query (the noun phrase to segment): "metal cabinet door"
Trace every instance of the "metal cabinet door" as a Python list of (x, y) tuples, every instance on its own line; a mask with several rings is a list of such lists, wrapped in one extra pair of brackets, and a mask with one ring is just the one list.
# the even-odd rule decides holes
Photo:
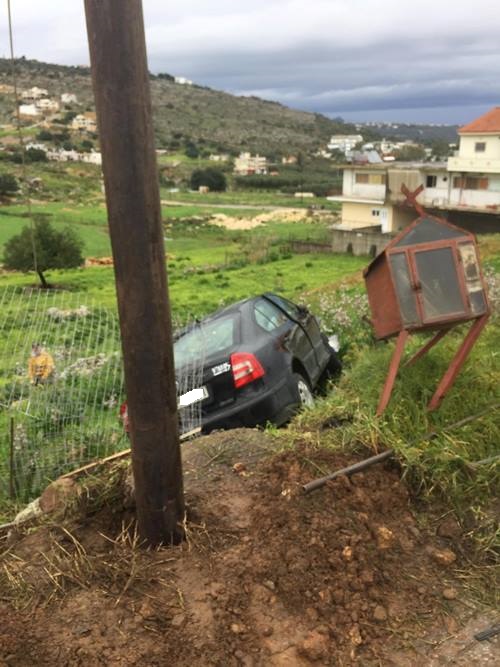
[(436, 248), (416, 249), (411, 251), (413, 268), (422, 315), (423, 323), (431, 323), (441, 320), (445, 321), (459, 318), (470, 314), (466, 296), (464, 292), (458, 271), (459, 264), (457, 255), (454, 247), (448, 245)]

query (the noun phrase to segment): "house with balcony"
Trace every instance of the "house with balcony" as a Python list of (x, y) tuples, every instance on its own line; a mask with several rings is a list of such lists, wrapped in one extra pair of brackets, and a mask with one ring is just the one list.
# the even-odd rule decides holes
[(422, 185), (424, 189), (417, 199), (428, 211), (475, 232), (500, 232), (500, 107), (496, 107), (459, 130), (459, 148), (456, 155), (441, 163), (390, 163), (344, 166), (342, 195), (329, 198), (342, 203), (341, 230), (377, 229), (384, 233), (395, 233), (402, 229), (415, 218), (415, 211), (407, 206), (400, 187), (404, 184), (413, 191)]
[(258, 155), (252, 155), (248, 152), (243, 152), (234, 160), (234, 174), (243, 176), (256, 174), (259, 175), (266, 175), (268, 171), (267, 157)]
[(332, 135), (328, 144), (328, 151), (339, 151), (347, 155), (353, 150), (355, 146), (363, 141), (363, 137), (359, 134), (347, 135), (335, 134), (337, 135)]
[(85, 113), (76, 115), (73, 119), (71, 123), (71, 129), (89, 132), (93, 133), (97, 131), (97, 127), (96, 116), (95, 112), (85, 112)]

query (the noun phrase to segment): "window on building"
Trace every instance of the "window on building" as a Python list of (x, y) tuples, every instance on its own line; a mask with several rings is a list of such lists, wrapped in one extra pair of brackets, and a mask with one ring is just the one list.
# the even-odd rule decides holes
[(475, 152), (485, 152), (486, 148), (486, 142), (475, 142)]
[(487, 190), (489, 186), (489, 179), (482, 177), (453, 177), (453, 188), (472, 190)]
[(358, 184), (383, 185), (386, 183), (386, 174), (377, 174), (359, 173), (355, 173), (355, 182)]
[(372, 209), (371, 215), (376, 217), (380, 216), (380, 209)]
[(437, 185), (437, 176), (435, 175), (427, 175), (426, 178), (426, 187), (429, 188), (435, 188)]

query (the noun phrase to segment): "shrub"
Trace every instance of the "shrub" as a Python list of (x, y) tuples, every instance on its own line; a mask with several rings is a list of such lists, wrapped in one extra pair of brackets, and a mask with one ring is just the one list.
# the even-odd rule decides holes
[(192, 189), (198, 190), (200, 186), (206, 186), (212, 191), (225, 191), (227, 186), (226, 178), (222, 171), (211, 167), (204, 169), (200, 169), (194, 170), (191, 176), (190, 183)]
[[(35, 270), (39, 277), (41, 284), (44, 288), (49, 287), (43, 273), (49, 269), (75, 268), (83, 264), (83, 242), (74, 231), (68, 227), (60, 231), (53, 228), (49, 222), (43, 219), (37, 219), (33, 229), (29, 226), (25, 226), (19, 234), (13, 237), (5, 244), (4, 255), (4, 268), (27, 272)], [(34, 253), (36, 257), (36, 264), (34, 258)]]
[(0, 175), (0, 196), (6, 196), (14, 194), (19, 190), (19, 185), (17, 180), (14, 175), (9, 173), (5, 173)]

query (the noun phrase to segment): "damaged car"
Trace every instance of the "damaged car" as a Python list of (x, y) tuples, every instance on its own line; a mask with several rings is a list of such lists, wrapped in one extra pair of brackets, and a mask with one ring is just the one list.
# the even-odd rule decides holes
[(269, 422), (279, 426), (287, 422), (300, 407), (312, 405), (314, 392), (323, 379), (337, 375), (341, 370), (340, 360), (315, 316), (306, 308), (274, 293), (266, 293), (228, 306), (179, 332), (173, 341), (181, 432), (190, 429), (186, 415), (192, 415), (194, 405), (199, 411), (202, 432), (207, 433), (213, 430), (264, 425)]

